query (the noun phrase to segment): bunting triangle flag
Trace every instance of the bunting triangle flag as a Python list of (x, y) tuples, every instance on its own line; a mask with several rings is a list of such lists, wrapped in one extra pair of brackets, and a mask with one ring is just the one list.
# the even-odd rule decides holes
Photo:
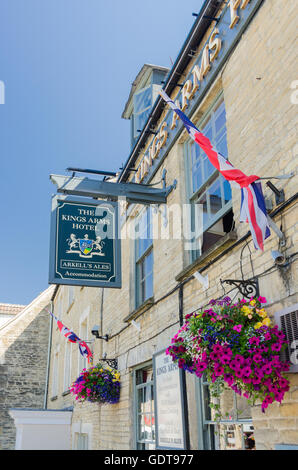
[(210, 141), (189, 119), (168, 96), (162, 89), (159, 93), (165, 101), (178, 115), (191, 138), (197, 143), (207, 156), (210, 162), (222, 175), (225, 179), (238, 185), (241, 190), (241, 199), (240, 222), (248, 222), (256, 250), (257, 249), (264, 250), (264, 241), (270, 234), (269, 224), (262, 190), (261, 183), (255, 181), (259, 180), (259, 176), (255, 175), (248, 176), (241, 171), (233, 166), (224, 155), (217, 151)]
[(52, 312), (48, 311), (57, 323), (58, 328), (63, 335), (67, 338), (67, 340), (73, 343), (77, 343), (79, 345), (79, 349), (82, 356), (86, 357), (88, 359), (88, 363), (92, 362), (92, 358), (93, 356), (91, 351), (86, 342), (82, 340), (72, 331), (65, 326)]

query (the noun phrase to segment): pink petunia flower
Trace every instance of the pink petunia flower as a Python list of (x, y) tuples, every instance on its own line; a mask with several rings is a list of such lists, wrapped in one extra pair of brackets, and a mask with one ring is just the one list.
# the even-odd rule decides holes
[(242, 325), (240, 324), (236, 325), (233, 327), (233, 331), (234, 330), (240, 333), (242, 329)]

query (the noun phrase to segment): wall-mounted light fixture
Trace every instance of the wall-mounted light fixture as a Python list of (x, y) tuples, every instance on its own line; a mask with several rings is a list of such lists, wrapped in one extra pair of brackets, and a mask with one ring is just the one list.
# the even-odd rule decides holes
[(100, 331), (100, 327), (98, 325), (94, 325), (91, 331), (92, 335), (93, 335), (98, 339), (105, 339), (103, 340), (108, 341), (109, 338), (107, 334), (103, 336), (100, 336), (99, 331)]

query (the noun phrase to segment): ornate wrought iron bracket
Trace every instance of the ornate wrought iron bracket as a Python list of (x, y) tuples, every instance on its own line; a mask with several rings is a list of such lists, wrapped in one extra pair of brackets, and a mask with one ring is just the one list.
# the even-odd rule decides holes
[(108, 366), (116, 370), (118, 369), (118, 361), (117, 359), (113, 359), (103, 358), (98, 360), (100, 361), (98, 362), (106, 362)]
[(252, 297), (258, 297), (259, 295), (259, 286), (258, 279), (256, 278), (251, 278), (253, 279), (245, 280), (239, 280), (229, 279), (221, 280), (221, 284), (226, 283), (230, 285), (234, 285), (238, 290), (242, 296), (248, 299)]

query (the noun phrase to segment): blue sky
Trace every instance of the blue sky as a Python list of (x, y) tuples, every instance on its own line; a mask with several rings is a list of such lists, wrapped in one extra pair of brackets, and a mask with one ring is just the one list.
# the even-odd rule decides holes
[(202, 0), (189, 0), (183, 4), (177, 0), (152, 0), (145, 2), (134, 0), (115, 0), (108, 2), (100, 0), (0, 0), (0, 79), (5, 85), (5, 104), (0, 106), (0, 145), (1, 167), (0, 206), (1, 213), (0, 224), (1, 267), (0, 272), (0, 302), (27, 304), (48, 286), (50, 203), (56, 188), (49, 180), (49, 173), (66, 174), (65, 169), (70, 166), (116, 171), (126, 160), (130, 152), (129, 122), (120, 118), (133, 81), (145, 62), (170, 67), (196, 18), (191, 13), (200, 11)]

